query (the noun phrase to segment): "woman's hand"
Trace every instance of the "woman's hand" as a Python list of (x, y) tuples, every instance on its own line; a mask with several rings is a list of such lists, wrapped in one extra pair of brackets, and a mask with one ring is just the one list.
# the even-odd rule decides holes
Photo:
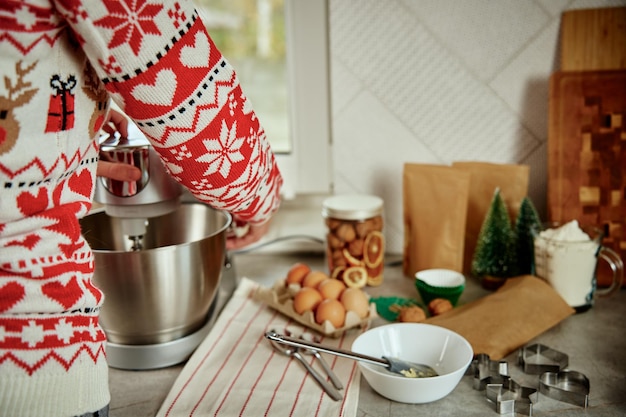
[(102, 127), (102, 131), (112, 136), (117, 132), (122, 138), (126, 138), (128, 135), (128, 128), (129, 122), (127, 118), (121, 113), (113, 109), (110, 109), (107, 121), (106, 121)]
[[(123, 181), (138, 181), (141, 177), (141, 170), (133, 165), (119, 162), (111, 162), (99, 160), (96, 171), (96, 175), (114, 180)], [(128, 136), (128, 119), (122, 114), (111, 108), (107, 122), (103, 125), (102, 130), (112, 136), (117, 132), (124, 138)]]
[(226, 246), (227, 250), (233, 250), (242, 248), (250, 245), (259, 241), (262, 237), (266, 235), (270, 228), (271, 220), (259, 225), (247, 225), (247, 232), (241, 236), (237, 236), (237, 234), (229, 234), (227, 237)]
[(141, 172), (139, 168), (129, 164), (118, 162), (111, 162), (99, 160), (96, 170), (96, 175), (98, 176), (120, 181), (138, 181), (141, 177)]

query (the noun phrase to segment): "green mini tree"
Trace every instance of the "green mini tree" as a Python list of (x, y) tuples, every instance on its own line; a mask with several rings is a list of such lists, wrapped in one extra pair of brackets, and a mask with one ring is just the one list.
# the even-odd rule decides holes
[(484, 287), (491, 288), (496, 288), (502, 284), (506, 278), (515, 276), (516, 270), (516, 250), (515, 235), (506, 206), (501, 196), (499, 188), (496, 188), (491, 204), (480, 230), (472, 262), (472, 274), (480, 279)]
[(515, 225), (516, 244), (517, 264), (517, 275), (529, 274), (532, 273), (533, 268), (534, 250), (532, 230), (541, 224), (540, 218), (531, 200), (526, 196), (522, 201)]

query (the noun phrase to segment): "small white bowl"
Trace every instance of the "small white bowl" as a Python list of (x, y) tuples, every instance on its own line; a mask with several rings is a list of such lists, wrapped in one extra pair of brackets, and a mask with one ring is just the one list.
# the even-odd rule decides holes
[(415, 274), (416, 280), (415, 285), (424, 303), (428, 305), (433, 299), (440, 298), (448, 299), (454, 307), (456, 305), (465, 288), (465, 279), (464, 275), (456, 271), (445, 269), (431, 269), (419, 271)]
[(457, 333), (439, 326), (417, 323), (395, 323), (370, 329), (357, 337), (352, 345), (352, 351), (376, 357), (388, 356), (431, 366), (438, 372), (439, 376), (426, 378), (409, 378), (388, 372), (384, 367), (358, 361), (359, 369), (372, 388), (381, 395), (393, 401), (405, 403), (427, 403), (439, 400), (451, 393), (458, 384), (473, 359), (473, 350), (468, 341)]
[(455, 287), (465, 285), (465, 279), (464, 275), (456, 271), (447, 269), (429, 269), (427, 270), (418, 271), (415, 275), (416, 279), (420, 279), (431, 286), (438, 287)]

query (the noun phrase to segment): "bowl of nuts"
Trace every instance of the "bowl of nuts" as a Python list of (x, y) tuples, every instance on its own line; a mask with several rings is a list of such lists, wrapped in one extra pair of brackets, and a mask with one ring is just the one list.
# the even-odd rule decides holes
[(465, 279), (464, 275), (456, 271), (445, 269), (427, 269), (429, 270), (417, 271), (416, 276), (415, 285), (424, 303), (428, 305), (431, 310), (436, 308), (436, 304), (443, 303), (439, 300), (447, 300), (452, 307), (456, 305), (465, 288)]

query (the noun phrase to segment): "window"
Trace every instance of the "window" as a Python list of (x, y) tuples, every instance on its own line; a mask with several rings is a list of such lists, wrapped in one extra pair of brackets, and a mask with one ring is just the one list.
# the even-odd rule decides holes
[(285, 180), (284, 193), (286, 199), (298, 194), (327, 194), (330, 190), (330, 102), (329, 97), (327, 0), (196, 0), (200, 15), (216, 44), (236, 69), (245, 92), (252, 102), (264, 126)]

